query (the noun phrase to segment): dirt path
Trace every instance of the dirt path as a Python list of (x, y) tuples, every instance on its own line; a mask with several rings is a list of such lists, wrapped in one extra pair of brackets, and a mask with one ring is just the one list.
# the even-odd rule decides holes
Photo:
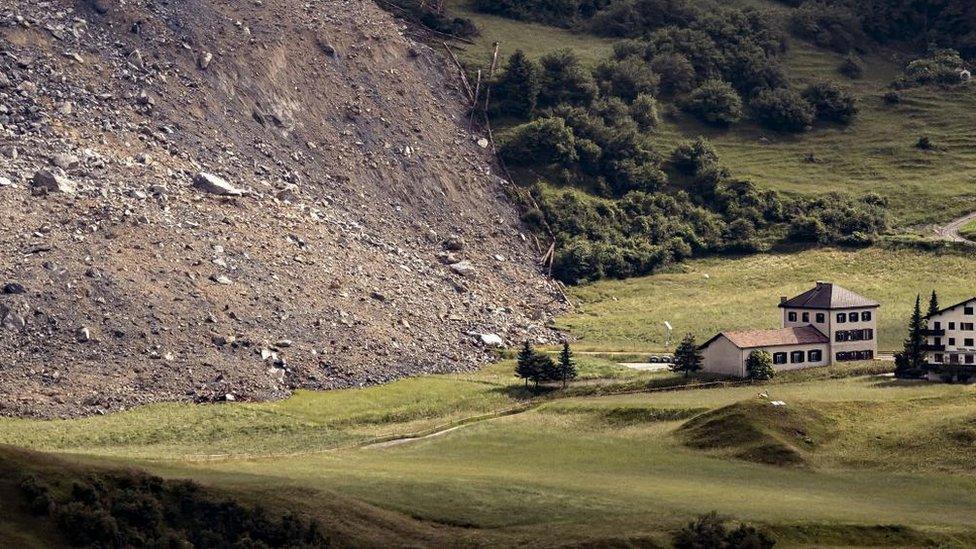
[(934, 227), (934, 231), (939, 238), (954, 242), (967, 242), (972, 243), (974, 242), (964, 237), (959, 233), (960, 229), (972, 221), (976, 220), (976, 212), (973, 212), (950, 222), (946, 225)]

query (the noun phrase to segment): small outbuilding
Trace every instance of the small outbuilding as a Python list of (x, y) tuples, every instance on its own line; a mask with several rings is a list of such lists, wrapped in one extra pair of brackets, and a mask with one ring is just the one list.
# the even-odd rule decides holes
[(772, 357), (775, 371), (828, 365), (830, 341), (822, 332), (811, 326), (785, 328), (776, 330), (736, 331), (719, 333), (700, 347), (703, 358), (703, 369), (708, 372), (740, 377), (746, 377), (746, 361), (750, 353), (756, 350), (766, 350)]

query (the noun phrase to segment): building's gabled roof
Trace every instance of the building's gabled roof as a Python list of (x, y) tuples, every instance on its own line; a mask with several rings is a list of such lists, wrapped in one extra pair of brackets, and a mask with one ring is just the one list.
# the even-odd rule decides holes
[(740, 349), (747, 349), (778, 346), (803, 345), (822, 343), (829, 343), (830, 339), (814, 326), (803, 326), (772, 330), (737, 331), (721, 332), (705, 343), (700, 348), (708, 347), (712, 342), (723, 336)]
[(780, 303), (780, 308), (827, 309), (868, 308), (880, 307), (878, 302), (868, 299), (847, 289), (829, 282), (818, 282), (815, 287), (791, 299), (785, 300)]
[(924, 318), (927, 319), (940, 315), (944, 313), (965, 305), (969, 304), (976, 301), (976, 297), (974, 297), (945, 308), (944, 308), (933, 314), (925, 316)]

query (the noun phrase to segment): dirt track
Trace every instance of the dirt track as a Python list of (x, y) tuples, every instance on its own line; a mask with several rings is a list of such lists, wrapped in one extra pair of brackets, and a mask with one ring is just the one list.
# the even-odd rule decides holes
[(935, 234), (942, 239), (954, 242), (969, 242), (974, 242), (965, 238), (959, 233), (960, 229), (972, 221), (976, 220), (976, 212), (973, 212), (950, 222), (946, 225), (934, 227)]

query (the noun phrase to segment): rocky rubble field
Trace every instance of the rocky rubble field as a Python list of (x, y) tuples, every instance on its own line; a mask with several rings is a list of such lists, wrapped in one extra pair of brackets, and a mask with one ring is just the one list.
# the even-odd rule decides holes
[(531, 339), (552, 341), (547, 320), (562, 308), (559, 290), (538, 272), (536, 244), (526, 235), (486, 152), (469, 131), (452, 74), (429, 48), (409, 40), (398, 23), (367, 0), (77, 0), (7, 0), (0, 13), (0, 415), (69, 416), (104, 412), (158, 400), (241, 400), (283, 397), (296, 388), (336, 388), (383, 382), (406, 375), (474, 368), (492, 358), (491, 346)]

